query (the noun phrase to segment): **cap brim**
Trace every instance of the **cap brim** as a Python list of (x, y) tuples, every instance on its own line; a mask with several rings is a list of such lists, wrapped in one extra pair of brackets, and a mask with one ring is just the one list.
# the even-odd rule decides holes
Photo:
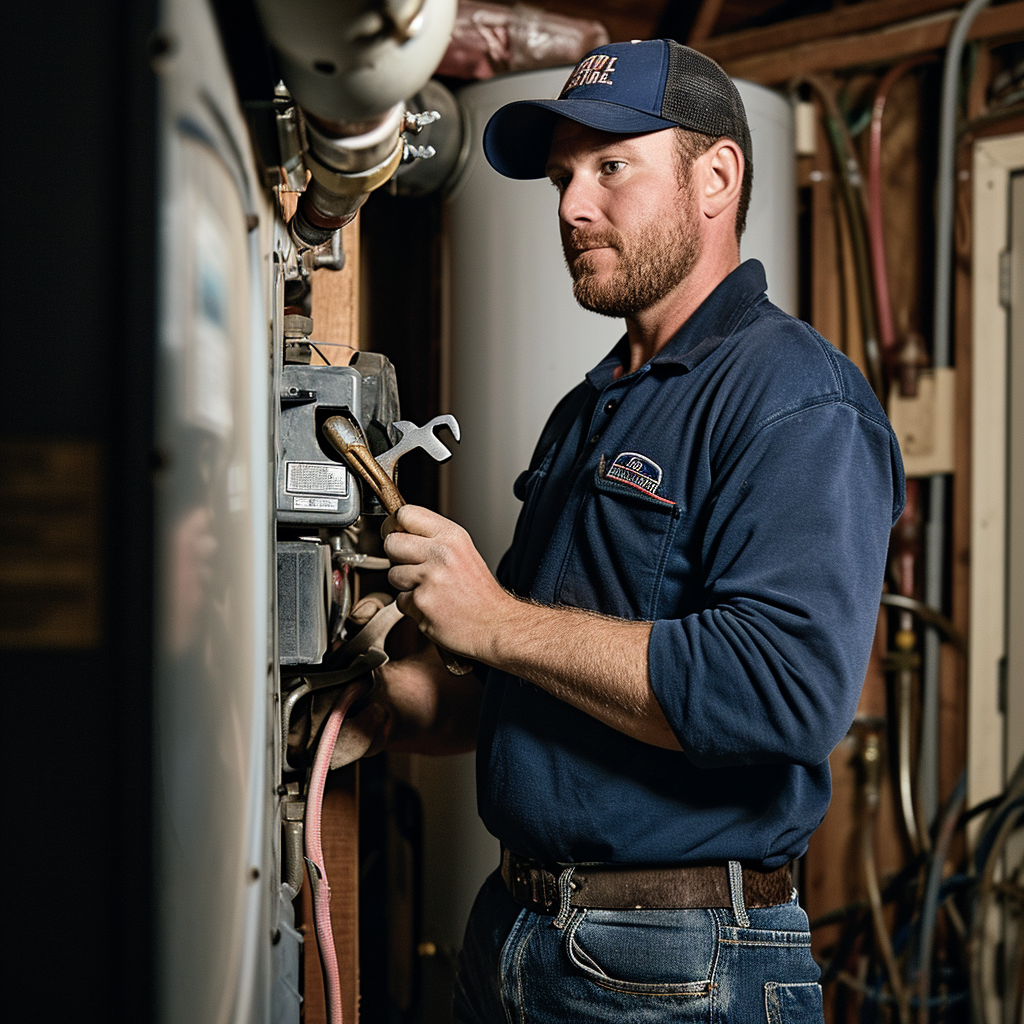
[(489, 163), (502, 175), (516, 179), (543, 178), (548, 158), (552, 134), (557, 118), (562, 117), (593, 128), (619, 134), (627, 134), (657, 131), (676, 126), (676, 122), (601, 99), (567, 99), (517, 101), (503, 106), (489, 120), (483, 133), (483, 148)]

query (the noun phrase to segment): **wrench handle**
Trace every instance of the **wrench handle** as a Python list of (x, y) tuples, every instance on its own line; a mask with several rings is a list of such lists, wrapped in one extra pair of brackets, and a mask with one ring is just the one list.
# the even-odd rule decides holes
[[(343, 448), (336, 445), (353, 470), (369, 485), (389, 514), (393, 514), (406, 503), (394, 482), (385, 472), (366, 447), (359, 445), (347, 445)], [(458, 676), (466, 675), (474, 669), (473, 663), (439, 645), (435, 645), (448, 671), (452, 674)]]
[(389, 514), (393, 514), (406, 503), (393, 480), (389, 477), (366, 447), (350, 445), (343, 454), (351, 467), (367, 482)]

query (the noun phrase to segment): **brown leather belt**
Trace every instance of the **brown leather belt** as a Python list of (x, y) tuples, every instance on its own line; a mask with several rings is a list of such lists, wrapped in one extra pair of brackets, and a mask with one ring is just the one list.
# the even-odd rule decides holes
[[(570, 906), (598, 909), (676, 909), (727, 908), (732, 906), (727, 864), (712, 864), (662, 867), (606, 864), (574, 866), (570, 887)], [(535, 912), (549, 914), (559, 910), (558, 876), (568, 865), (550, 868), (502, 849), (501, 876), (514, 899)], [(742, 870), (744, 897), (746, 907), (766, 907), (788, 902), (792, 891), (792, 878), (789, 865), (785, 864), (773, 871), (744, 866)]]

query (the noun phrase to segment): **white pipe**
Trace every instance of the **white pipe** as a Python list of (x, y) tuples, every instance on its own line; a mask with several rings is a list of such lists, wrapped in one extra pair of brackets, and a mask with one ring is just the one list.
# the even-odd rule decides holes
[(389, 0), (255, 0), (267, 37), (278, 55), (283, 79), (300, 108), (322, 120), (339, 124), (365, 122), (381, 116), (399, 102), (419, 91), (432, 75), (447, 49), (456, 14), (456, 0), (423, 0), (401, 3)]

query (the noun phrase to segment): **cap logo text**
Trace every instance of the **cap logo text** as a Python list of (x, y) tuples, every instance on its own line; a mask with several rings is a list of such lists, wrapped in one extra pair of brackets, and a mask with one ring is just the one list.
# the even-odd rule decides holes
[(618, 57), (602, 54), (594, 54), (583, 59), (576, 67), (570, 75), (558, 98), (564, 97), (569, 91), (580, 86), (601, 84), (612, 85)]

